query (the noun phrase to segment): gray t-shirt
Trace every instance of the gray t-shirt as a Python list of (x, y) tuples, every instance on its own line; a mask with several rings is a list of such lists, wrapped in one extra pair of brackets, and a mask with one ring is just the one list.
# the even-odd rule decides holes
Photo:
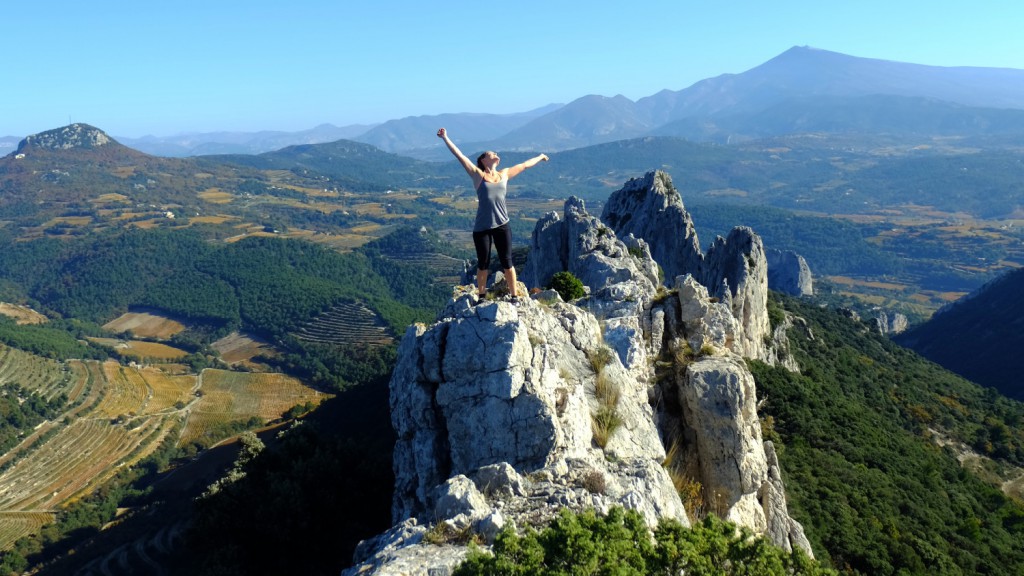
[(478, 209), (473, 231), (478, 232), (492, 229), (507, 223), (509, 219), (506, 206), (507, 180), (506, 173), (502, 171), (502, 179), (496, 183), (483, 180), (477, 189), (478, 203)]

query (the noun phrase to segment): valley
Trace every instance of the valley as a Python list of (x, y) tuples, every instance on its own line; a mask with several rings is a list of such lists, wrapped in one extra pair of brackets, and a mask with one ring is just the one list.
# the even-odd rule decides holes
[(24, 394), (62, 399), (62, 412), (26, 431), (20, 442), (0, 456), (0, 550), (9, 550), (16, 540), (35, 532), (69, 504), (95, 490), (124, 468), (131, 469), (164, 444), (192, 450), (208, 448), (244, 430), (280, 421), (291, 408), (304, 405), (307, 411), (331, 396), (302, 385), (297, 379), (281, 374), (267, 374), (207, 369), (192, 375), (182, 366), (171, 364), (123, 365), (115, 361), (75, 360), (56, 362), (0, 345), (0, 384), (18, 383)]

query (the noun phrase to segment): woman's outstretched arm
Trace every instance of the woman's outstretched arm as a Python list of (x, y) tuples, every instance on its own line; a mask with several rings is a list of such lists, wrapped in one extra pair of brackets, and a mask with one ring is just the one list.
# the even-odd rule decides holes
[(516, 176), (525, 170), (534, 166), (540, 162), (549, 160), (547, 154), (541, 154), (539, 155), (507, 169), (507, 177), (510, 179)]
[(470, 161), (449, 138), (445, 128), (440, 128), (437, 133), (438, 137), (442, 138), (447, 147), (460, 163), (470, 176), (479, 177), (479, 171), (475, 164)]

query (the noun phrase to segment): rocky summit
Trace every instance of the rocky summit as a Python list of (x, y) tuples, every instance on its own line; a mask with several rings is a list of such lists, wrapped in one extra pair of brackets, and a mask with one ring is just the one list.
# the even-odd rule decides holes
[[(397, 435), (394, 457), (393, 529), (361, 544), (349, 574), (449, 574), (465, 557), (469, 539), (488, 545), (503, 528), (543, 527), (563, 508), (604, 512), (615, 506), (637, 510), (652, 527), (666, 517), (686, 524), (712, 513), (764, 535), (781, 548), (811, 550), (800, 525), (789, 516), (780, 468), (772, 443), (762, 440), (754, 379), (745, 366), (744, 356), (790, 363), (780, 337), (769, 333), (766, 305), (767, 267), (758, 236), (748, 229), (737, 229), (702, 256), (686, 212), (666, 175), (652, 172), (639, 183), (631, 181), (613, 200), (628, 208), (633, 217), (593, 217), (579, 198), (568, 199), (561, 214), (549, 213), (536, 224), (524, 280), (539, 284), (558, 271), (569, 271), (586, 284), (589, 295), (568, 303), (549, 289), (520, 304), (499, 299), (476, 302), (472, 286), (460, 287), (433, 325), (411, 325), (402, 340), (390, 385), (392, 423)], [(693, 247), (667, 280), (660, 279), (655, 254), (669, 254), (679, 246)], [(661, 226), (664, 238), (654, 235), (650, 226)]]
[(28, 150), (51, 150), (86, 149), (95, 148), (109, 144), (114, 141), (101, 130), (85, 124), (76, 123), (64, 127), (28, 136), (18, 146), (17, 153), (24, 153)]

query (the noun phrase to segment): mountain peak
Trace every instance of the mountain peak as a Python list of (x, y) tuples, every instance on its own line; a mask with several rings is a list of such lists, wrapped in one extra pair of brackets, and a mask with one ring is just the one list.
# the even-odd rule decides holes
[(28, 136), (19, 144), (18, 153), (28, 149), (66, 150), (73, 149), (93, 149), (116, 142), (101, 130), (90, 125), (79, 123), (74, 123), (67, 126)]

